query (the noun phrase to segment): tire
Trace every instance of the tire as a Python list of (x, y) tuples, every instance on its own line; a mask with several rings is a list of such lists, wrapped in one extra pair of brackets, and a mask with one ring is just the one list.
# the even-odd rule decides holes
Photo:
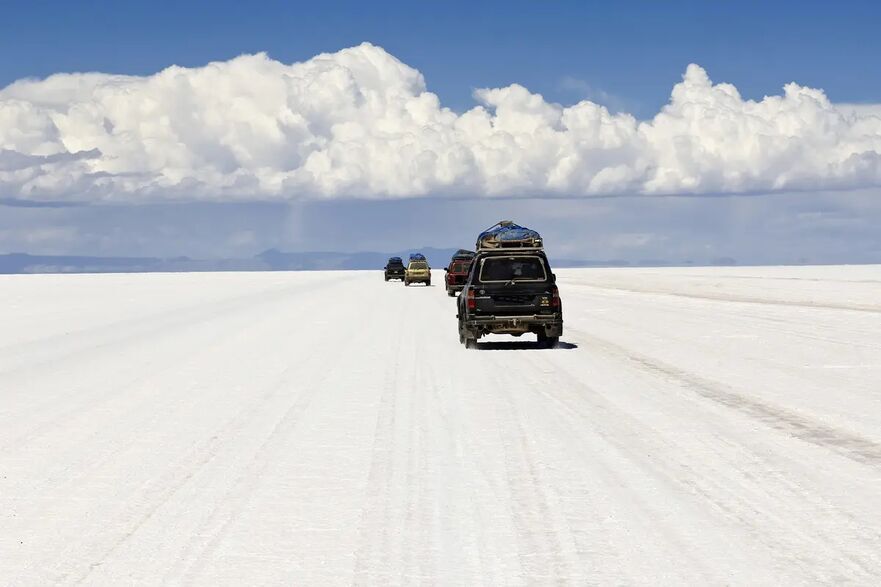
[(384, 276), (384, 281), (387, 282), (389, 281), (389, 277), (387, 276), (388, 275)]
[(555, 336), (548, 336), (544, 334), (537, 334), (538, 342), (539, 347), (544, 348), (552, 349), (557, 345), (559, 341), (559, 337)]
[(448, 289), (447, 292), (448, 296), (451, 297), (455, 297), (455, 291), (451, 290)]
[(430, 281), (426, 281), (428, 282), (425, 282), (426, 287), (430, 287), (431, 286), (431, 282)]
[(459, 339), (460, 343), (464, 345), (466, 349), (475, 349), (477, 344), (477, 339), (467, 336), (467, 332), (463, 324), (463, 322), (460, 318), (459, 323)]
[(403, 279), (403, 282), (405, 286), (409, 286), (410, 284), (410, 282), (405, 279), (404, 281)]

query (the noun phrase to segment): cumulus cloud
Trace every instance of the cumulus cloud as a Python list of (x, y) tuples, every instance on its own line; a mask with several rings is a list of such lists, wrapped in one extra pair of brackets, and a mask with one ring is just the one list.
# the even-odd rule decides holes
[(745, 101), (731, 84), (714, 84), (702, 68), (691, 64), (672, 91), (669, 103), (652, 119), (641, 121), (587, 100), (564, 108), (519, 85), (475, 91), (476, 107), (461, 114), (444, 107), (426, 87), (422, 74), (376, 46), (366, 44), (288, 65), (258, 53), (197, 68), (171, 67), (147, 77), (98, 74), (58, 74), (43, 80), (19, 80), (0, 91), (0, 197), (36, 201), (296, 200), (346, 197), (391, 198), (426, 196), (584, 196), (630, 194), (703, 194), (856, 188), (881, 185), (881, 116), (876, 106), (833, 105), (822, 91), (788, 83), (782, 95)]

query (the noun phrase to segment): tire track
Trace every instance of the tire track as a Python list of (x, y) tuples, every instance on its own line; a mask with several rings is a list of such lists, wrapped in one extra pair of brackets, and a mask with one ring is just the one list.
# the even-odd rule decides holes
[[(660, 432), (641, 424), (635, 417), (615, 407), (596, 390), (585, 384), (575, 375), (558, 365), (555, 375), (567, 379), (562, 391), (541, 393), (579, 422), (587, 422), (611, 444), (624, 454), (637, 458), (632, 461), (653, 477), (662, 480), (683, 495), (697, 496), (713, 510), (749, 532), (754, 541), (764, 544), (774, 556), (783, 556), (803, 572), (812, 575), (814, 580), (824, 582), (841, 579), (837, 572), (846, 564), (852, 576), (872, 577), (878, 571), (878, 557), (848, 551), (847, 544), (869, 538), (852, 517), (852, 534), (845, 540), (840, 540), (840, 533), (824, 534), (817, 528), (806, 528), (801, 524), (793, 525), (775, 511), (761, 505), (766, 503), (809, 504), (822, 513), (829, 511), (829, 504), (778, 473), (760, 482), (745, 484), (729, 476), (749, 476), (742, 463), (731, 461), (715, 467), (717, 472), (711, 475), (702, 474), (687, 457), (664, 464), (641, 455), (659, 454), (673, 456), (683, 454), (681, 448), (664, 439)], [(810, 544), (812, 554), (824, 552), (837, 555), (836, 566), (824, 566), (815, 559), (803, 558), (804, 544)], [(764, 533), (764, 525), (769, 522), (789, 528), (787, 533)], [(677, 552), (690, 552), (690, 548), (673, 535), (667, 535)], [(727, 444), (722, 436), (716, 435), (710, 448)], [(836, 512), (836, 523), (840, 526), (841, 517), (848, 518), (847, 512)], [(757, 470), (773, 472), (773, 467), (765, 463)], [(707, 577), (716, 575), (713, 569), (703, 567)], [(876, 532), (872, 539), (881, 545), (881, 536)], [(587, 400), (593, 408), (588, 412), (582, 406)], [(701, 566), (701, 561), (692, 559), (693, 568)], [(573, 432), (579, 430), (579, 424), (571, 424)], [(756, 499), (748, 499), (750, 492), (757, 493)], [(762, 520), (763, 526), (756, 526), (756, 520)], [(771, 485), (771, 480), (780, 480), (779, 484)], [(829, 540), (835, 544), (830, 550)]]
[[(93, 572), (101, 567), (149, 522), (159, 510), (208, 465), (214, 462), (222, 451), (239, 443), (246, 428), (261, 412), (272, 408), (272, 401), (288, 391), (295, 377), (297, 386), (302, 386), (304, 381), (302, 373), (294, 371), (294, 364), (289, 364), (264, 387), (263, 391), (255, 396), (245, 407), (213, 433), (209, 439), (196, 448), (191, 456), (175, 464), (173, 468), (158, 478), (150, 481), (150, 490), (134, 501), (147, 507), (125, 531), (89, 563), (89, 569), (75, 579), (76, 584), (90, 579)], [(259, 473), (269, 465), (265, 453), (273, 447), (284, 432), (290, 432), (314, 398), (322, 389), (320, 383), (332, 371), (326, 368), (311, 371), (320, 373), (319, 379), (312, 385), (305, 385), (304, 390), (286, 410), (282, 412), (239, 476), (232, 481), (227, 496), (233, 498), (239, 492), (247, 493), (249, 487), (259, 480)], [(323, 347), (312, 347), (310, 354), (302, 358), (304, 364), (313, 364), (316, 359), (332, 355)], [(229, 523), (234, 519), (238, 509), (233, 511), (218, 532), (221, 536)], [(207, 553), (220, 537), (211, 534), (211, 541), (205, 548)], [(275, 321), (277, 317), (270, 316), (255, 325), (259, 326)], [(235, 501), (226, 503), (227, 508), (234, 508)], [(206, 536), (201, 531), (195, 537)], [(209, 518), (209, 523), (215, 518)]]
[(865, 304), (840, 304), (803, 301), (779, 300), (765, 298), (724, 294), (678, 292), (666, 290), (654, 290), (647, 288), (642, 288), (607, 285), (592, 284), (580, 284), (580, 287), (603, 290), (625, 292), (636, 294), (667, 296), (731, 303), (741, 303), (791, 307), (808, 309), (835, 310), (871, 313), (881, 313), (881, 307)]
[(485, 378), (481, 389), (492, 389), (501, 401), (495, 402), (495, 410), (504, 457), (508, 491), (511, 495), (511, 513), (519, 549), (519, 562), (529, 582), (564, 582), (572, 577), (572, 571), (564, 555), (561, 539), (552, 523), (554, 518), (538, 459), (532, 447), (532, 436), (523, 421), (523, 413), (518, 407), (511, 390), (512, 385), (522, 386), (523, 381), (500, 365), (496, 372), (506, 373), (502, 380)]
[(714, 403), (730, 408), (781, 432), (881, 471), (881, 444), (850, 432), (834, 428), (811, 420), (786, 409), (740, 393), (731, 386), (708, 379), (601, 338), (579, 331), (579, 337), (593, 348), (617, 357), (644, 370), (669, 380), (674, 380), (681, 386)]
[[(563, 376), (571, 386), (561, 393), (538, 373), (548, 373), (547, 359), (555, 355), (546, 353), (528, 355), (526, 362), (530, 368), (523, 368), (522, 375), (528, 383), (529, 392), (547, 401), (542, 402), (549, 412), (561, 416), (554, 419), (566, 440), (566, 450), (576, 453), (586, 465), (585, 471), (592, 471), (601, 466), (604, 493), (594, 485), (589, 486), (572, 479), (576, 485), (570, 489), (575, 495), (593, 496), (588, 546), (596, 551), (596, 529), (613, 535), (603, 551), (595, 553), (597, 557), (618, 559), (620, 569), (627, 566), (621, 554), (626, 546), (617, 541), (625, 530), (614, 526), (601, 502), (621, 500), (619, 493), (625, 489), (627, 509), (638, 509), (640, 520), (650, 520), (650, 529), (663, 535), (664, 547), (670, 552), (688, 561), (689, 580), (711, 584), (723, 582), (723, 576), (718, 569), (708, 565), (693, 555), (694, 549), (677, 527), (670, 527), (660, 514), (657, 506), (642, 493), (632, 490), (634, 478), (626, 472), (608, 465), (606, 459), (584, 447), (595, 446), (597, 438), (617, 455), (629, 461), (640, 471), (654, 479), (659, 479), (677, 488), (682, 487), (679, 478), (669, 478), (666, 470), (659, 471), (645, 456), (657, 453), (658, 446), (649, 442), (647, 438), (654, 438), (656, 432), (607, 400), (599, 392), (556, 364), (552, 371), (554, 379)], [(574, 528), (585, 534), (583, 517), (567, 519)], [(677, 582), (684, 580), (686, 576), (679, 575), (677, 580), (665, 574), (665, 581)], [(639, 573), (635, 570), (631, 580), (637, 580)], [(591, 478), (596, 479), (597, 475), (590, 473)], [(591, 565), (590, 558), (583, 563)]]
[[(185, 315), (190, 309), (177, 311), (171, 324), (153, 318), (134, 321), (139, 324), (147, 322), (147, 330), (122, 333), (98, 343), (79, 348), (59, 358), (47, 359), (51, 363), (81, 355), (88, 356), (93, 354), (95, 350), (109, 350), (118, 353), (120, 343), (155, 341), (155, 337), (175, 337), (179, 328), (207, 324), (217, 319), (217, 315), (238, 316), (243, 308), (248, 309), (257, 298), (269, 296), (262, 307), (268, 302), (272, 305), (290, 302), (292, 296), (310, 294), (301, 288), (295, 288), (291, 292), (287, 288), (280, 292), (260, 292), (251, 296), (240, 297), (227, 300), (219, 307), (214, 305), (203, 307), (195, 316)], [(121, 392), (157, 375), (146, 368), (151, 365), (140, 363), (138, 373), (126, 379), (120, 386), (93, 386), (89, 391), (76, 393), (74, 405), (0, 446), (0, 453), (21, 447), (54, 428), (58, 422), (68, 421), (89, 410), (94, 410), (96, 404), (119, 395)], [(30, 409), (33, 413), (41, 413), (48, 410), (57, 402), (57, 397), (70, 390), (63, 388)], [(171, 367), (192, 360), (193, 354), (177, 354), (168, 359)], [(196, 352), (201, 355), (216, 352), (216, 348), (203, 347)], [(101, 328), (114, 331), (119, 324), (112, 324)], [(265, 313), (261, 323), (275, 319)], [(0, 374), (0, 381), (9, 376), (8, 371)], [(243, 325), (250, 326), (254, 325), (244, 320), (248, 317), (242, 317)], [(329, 281), (320, 285), (328, 287), (334, 283)], [(230, 331), (230, 325), (224, 324), (225, 331)], [(165, 364), (162, 371), (168, 371), (169, 365)], [(28, 366), (27, 371), (31, 370), (34, 366)]]
[[(10, 356), (26, 356), (28, 352), (44, 350), (55, 339), (60, 340), (64, 348), (60, 353), (29, 364), (0, 368), (0, 376), (8, 376), (23, 370), (29, 371), (47, 365), (55, 365), (60, 361), (66, 361), (84, 356), (92, 358), (95, 350), (110, 350), (115, 352), (121, 344), (158, 336), (172, 337), (181, 328), (214, 321), (219, 314), (227, 315), (236, 313), (242, 310), (277, 303), (288, 303), (291, 295), (311, 295), (316, 287), (322, 289), (338, 286), (339, 282), (329, 278), (325, 281), (313, 283), (307, 289), (300, 283), (278, 289), (262, 290), (219, 300), (214, 300), (207, 306), (203, 303), (179, 307), (151, 315), (113, 322), (71, 333), (58, 334), (48, 338), (18, 345), (8, 349), (0, 349), (0, 359), (7, 363)], [(85, 346), (75, 346), (84, 334), (96, 340)]]
[(101, 566), (145, 525), (157, 512), (165, 504), (207, 465), (216, 459), (223, 447), (234, 443), (241, 434), (246, 423), (274, 396), (280, 393), (284, 388), (283, 384), (291, 375), (289, 368), (282, 373), (260, 398), (260, 401), (253, 403), (230, 420), (218, 431), (193, 451), (191, 455), (179, 462), (167, 472), (149, 484), (149, 489), (136, 501), (148, 504), (146, 510), (139, 513), (134, 522), (117, 539), (89, 564), (89, 569), (74, 580), (76, 584), (84, 583), (95, 569)]
[(390, 577), (376, 570), (376, 566), (384, 567), (383, 563), (391, 550), (391, 486), (394, 470), (393, 457), (396, 451), (395, 434), (398, 386), (398, 372), (402, 365), (400, 335), (392, 339), (391, 353), (396, 359), (386, 366), (382, 386), (382, 393), (377, 411), (371, 462), (368, 473), (362, 514), (358, 532), (358, 548), (355, 554), (352, 585), (362, 585), (390, 584)]
[[(181, 574), (183, 584), (198, 584), (197, 579), (239, 515), (247, 507), (250, 496), (271, 463), (271, 456), (277, 447), (281, 446), (296, 429), (313, 401), (321, 392), (320, 384), (329, 377), (330, 371), (325, 369), (322, 376), (310, 382), (297, 397), (296, 401), (285, 410), (239, 474), (232, 483), (228, 491), (220, 502), (222, 507), (215, 511), (195, 534), (196, 537), (209, 537), (205, 541), (194, 548), (196, 555), (189, 557), (193, 561)], [(298, 385), (302, 384), (302, 378), (297, 378)], [(170, 576), (177, 576), (178, 572), (172, 572)], [(280, 385), (278, 391), (284, 390)]]

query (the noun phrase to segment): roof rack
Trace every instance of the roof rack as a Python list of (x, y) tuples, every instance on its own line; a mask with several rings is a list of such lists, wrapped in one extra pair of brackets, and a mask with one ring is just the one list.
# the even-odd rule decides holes
[(499, 250), (519, 250), (526, 249), (539, 250), (544, 248), (542, 238), (538, 232), (516, 224), (509, 220), (503, 220), (480, 233), (477, 240), (476, 247), (478, 251)]
[(529, 253), (544, 252), (544, 248), (540, 246), (535, 247), (515, 247), (493, 248), (485, 248), (479, 249), (478, 253), (484, 254), (488, 253), (514, 255), (522, 253)]

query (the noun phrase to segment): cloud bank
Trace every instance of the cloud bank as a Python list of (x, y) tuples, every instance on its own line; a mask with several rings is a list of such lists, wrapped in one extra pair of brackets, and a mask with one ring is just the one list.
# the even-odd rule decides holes
[(0, 198), (28, 201), (88, 202), (296, 200), (349, 197), (382, 199), (427, 196), (544, 196), (577, 197), (640, 194), (710, 194), (863, 188), (881, 185), (881, 107), (832, 104), (822, 91), (788, 83), (782, 95), (745, 101), (731, 84), (714, 84), (700, 66), (690, 64), (667, 103), (653, 119), (642, 121), (586, 100), (564, 108), (519, 85), (475, 91), (476, 106), (461, 115), (441, 105), (437, 96), (427, 90), (422, 74), (380, 48), (368, 43), (288, 65), (258, 53), (197, 68), (171, 67), (147, 77), (99, 74), (57, 74), (43, 80), (20, 80), (0, 90)]

